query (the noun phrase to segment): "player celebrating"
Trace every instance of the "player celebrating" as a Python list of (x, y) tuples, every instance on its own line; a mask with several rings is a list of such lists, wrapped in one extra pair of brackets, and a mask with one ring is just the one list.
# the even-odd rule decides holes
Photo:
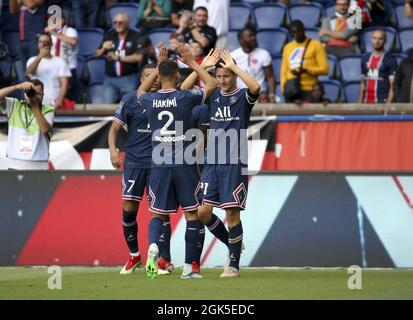
[[(216, 237), (228, 246), (230, 260), (220, 277), (239, 277), (239, 263), (243, 237), (243, 231), (240, 216), (240, 210), (244, 210), (247, 196), (248, 178), (246, 174), (247, 168), (247, 155), (241, 151), (246, 151), (247, 137), (243, 129), (247, 130), (251, 111), (260, 93), (260, 86), (258, 82), (236, 65), (228, 50), (221, 52), (221, 60), (216, 66), (216, 79), (218, 88), (209, 99), (211, 119), (210, 123), (211, 131), (208, 138), (207, 153), (207, 162), (202, 173), (201, 182), (204, 196), (202, 205), (198, 211), (200, 219)], [(213, 206), (225, 209), (229, 232), (225, 227), (222, 221), (212, 213)], [(236, 85), (237, 75), (248, 87), (240, 90)], [(227, 140), (229, 132), (236, 132), (238, 140), (236, 144), (231, 139)]]
[(205, 98), (209, 96), (216, 88), (215, 80), (202, 68), (195, 62), (189, 50), (181, 44), (177, 47), (182, 61), (196, 71), (206, 86), (202, 89), (195, 89), (184, 91), (176, 89), (179, 78), (178, 67), (174, 61), (164, 60), (158, 66), (158, 71), (161, 84), (161, 89), (154, 93), (146, 93), (151, 87), (157, 75), (153, 75), (145, 80), (138, 90), (140, 104), (146, 109), (152, 133), (152, 165), (149, 191), (150, 205), (150, 210), (153, 214), (148, 230), (149, 243), (148, 258), (146, 264), (146, 272), (149, 278), (155, 278), (157, 274), (159, 250), (158, 245), (162, 227), (162, 223), (169, 214), (176, 213), (179, 205), (182, 207), (187, 223), (185, 238), (185, 261), (182, 278), (186, 279), (201, 278), (197, 273), (192, 272), (192, 263), (197, 257), (197, 246), (199, 230), (199, 219), (197, 213), (197, 209), (199, 205), (198, 194), (200, 189), (198, 172), (195, 164), (189, 164), (183, 156), (185, 148), (191, 141), (193, 137), (187, 136), (187, 131), (192, 125), (192, 108), (204, 103)]
[[(133, 91), (125, 95), (122, 99), (116, 112), (108, 136), (108, 141), (112, 165), (116, 168), (120, 168), (121, 164), (121, 160), (116, 145), (117, 138), (122, 126), (127, 125), (128, 129), (127, 140), (125, 148), (126, 152), (124, 162), (124, 169), (122, 179), (123, 230), (124, 236), (130, 252), (129, 259), (120, 272), (122, 274), (129, 274), (133, 272), (136, 267), (140, 266), (141, 262), (138, 246), (138, 227), (136, 219), (140, 202), (143, 196), (144, 191), (149, 185), (152, 146), (151, 137), (151, 132), (145, 111), (138, 103), (137, 96), (137, 92)], [(162, 275), (173, 271), (173, 265), (171, 262), (169, 246), (171, 230), (169, 221), (164, 221), (162, 233), (164, 236), (162, 240), (163, 248), (159, 262), (159, 271)], [(156, 64), (148, 64), (143, 67), (141, 75), (141, 82), (153, 74), (157, 74)], [(159, 87), (159, 81), (155, 81), (150, 91), (153, 92), (157, 91)]]

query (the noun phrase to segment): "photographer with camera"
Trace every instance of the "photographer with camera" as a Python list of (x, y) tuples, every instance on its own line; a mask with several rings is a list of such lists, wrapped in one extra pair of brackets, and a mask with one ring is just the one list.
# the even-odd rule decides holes
[(130, 29), (129, 24), (129, 16), (125, 13), (118, 13), (114, 18), (113, 23), (115, 27), (113, 31), (111, 31), (105, 35), (100, 48), (96, 50), (95, 57), (106, 56), (105, 73), (105, 77), (103, 87), (104, 102), (107, 104), (118, 103), (123, 95), (136, 89), (138, 84), (138, 73), (140, 65), (145, 64), (148, 58), (149, 52), (151, 45), (149, 38), (145, 35), (139, 32)]
[[(8, 136), (6, 149), (7, 163), (9, 169), (20, 170), (48, 170), (49, 146), (52, 134), (52, 130), (55, 107), (43, 104), (44, 88), (43, 83), (36, 79), (0, 89), (0, 110), (7, 115), (8, 121)], [(21, 100), (7, 96), (18, 90), (25, 90), (25, 100)]]
[(51, 105), (57, 108), (62, 105), (67, 93), (68, 89), (69, 78), (71, 77), (71, 72), (67, 63), (60, 57), (51, 55), (52, 41), (51, 35), (44, 33), (39, 36), (38, 41), (39, 55), (30, 58), (27, 62), (26, 74), (32, 79), (40, 79), (44, 84), (44, 95), (43, 102), (46, 104)]

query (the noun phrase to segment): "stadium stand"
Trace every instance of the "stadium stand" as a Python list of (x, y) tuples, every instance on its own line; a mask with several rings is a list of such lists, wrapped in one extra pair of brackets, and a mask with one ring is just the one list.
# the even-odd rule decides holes
[(288, 36), (288, 31), (283, 28), (277, 28), (273, 29), (266, 29), (258, 31), (256, 35), (258, 46), (259, 47), (267, 50), (272, 56), (281, 53), (284, 45), (287, 40)]
[(247, 23), (249, 19), (251, 14), (251, 10), (250, 6), (240, 3), (238, 4), (231, 4), (229, 10), (229, 30), (240, 30), (244, 28)]
[(359, 94), (360, 86), (360, 82), (358, 81), (354, 81), (350, 82), (344, 83), (343, 88), (343, 93), (344, 101), (342, 102), (349, 103), (357, 103)]
[(253, 7), (252, 12), (253, 20), (257, 30), (281, 27), (284, 23), (286, 15), (287, 9), (285, 5), (278, 3), (261, 3), (263, 4), (258, 4)]
[(323, 8), (321, 4), (312, 2), (314, 3), (295, 4), (291, 6), (288, 12), (290, 21), (298, 19), (301, 20), (306, 28), (311, 28), (319, 26), (320, 22), (320, 18), (322, 17), (323, 13)]
[(129, 26), (132, 28), (136, 27), (138, 23), (138, 19), (137, 14), (139, 7), (139, 5), (135, 3), (119, 3), (111, 6), (108, 10), (110, 21), (112, 28), (114, 28), (113, 22), (116, 15), (117, 14), (123, 12), (128, 14), (129, 18)]
[(341, 86), (341, 85), (340, 81), (336, 80), (323, 80), (319, 82), (323, 84), (325, 90), (325, 94), (324, 97), (329, 99), (333, 102), (337, 102), (340, 100)]
[(101, 44), (103, 39), (104, 31), (99, 28), (80, 28), (76, 31), (78, 31), (78, 55), (82, 57), (87, 58), (93, 56), (96, 50)]
[(338, 60), (338, 63), (341, 80), (345, 82), (352, 81), (360, 81), (361, 77), (361, 55), (345, 55)]
[(154, 28), (149, 31), (148, 34), (149, 37), (153, 46), (155, 46), (160, 42), (165, 43), (163, 44), (168, 44), (170, 38), (172, 33), (176, 32), (176, 29), (172, 28)]

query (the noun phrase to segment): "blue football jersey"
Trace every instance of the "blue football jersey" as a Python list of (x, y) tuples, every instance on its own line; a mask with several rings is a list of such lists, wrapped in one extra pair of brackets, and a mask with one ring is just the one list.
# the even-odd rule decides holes
[(192, 118), (193, 124), (191, 125), (195, 128), (197, 128), (201, 126), (209, 126), (210, 122), (210, 116), (209, 107), (207, 104), (203, 104), (197, 106), (192, 109)]
[(113, 120), (119, 123), (123, 126), (127, 125), (127, 141), (125, 147), (125, 151), (124, 167), (137, 168), (151, 168), (151, 162), (152, 147), (151, 142), (151, 131), (145, 109), (139, 104), (135, 91), (124, 95), (115, 112), (114, 118)]
[(186, 148), (192, 141), (192, 136), (188, 130), (193, 128), (192, 113), (192, 109), (196, 106), (204, 103), (205, 99), (205, 92), (201, 89), (193, 89), (184, 91), (173, 89), (161, 90), (154, 93), (144, 93), (139, 98), (140, 104), (147, 110), (147, 114), (152, 132), (152, 167), (172, 167), (189, 164), (194, 164), (185, 162), (184, 152)]
[(223, 93), (220, 89), (216, 89), (213, 94), (209, 97), (208, 101), (210, 108), (210, 131), (208, 136), (207, 159), (207, 164), (247, 164), (247, 138), (246, 131), (249, 123), (251, 111), (256, 101), (257, 97), (252, 97), (247, 88), (241, 89), (237, 88), (236, 90), (230, 93)]

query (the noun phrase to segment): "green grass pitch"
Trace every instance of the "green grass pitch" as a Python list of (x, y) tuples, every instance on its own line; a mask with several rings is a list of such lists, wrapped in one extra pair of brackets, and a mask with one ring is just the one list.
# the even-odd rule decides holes
[(219, 279), (222, 268), (202, 268), (203, 279), (191, 280), (183, 280), (179, 278), (181, 270), (177, 269), (172, 275), (160, 276), (154, 280), (148, 279), (143, 269), (137, 269), (132, 275), (119, 275), (120, 268), (68, 267), (62, 267), (62, 289), (49, 289), (47, 284), (50, 275), (45, 267), (8, 267), (0, 269), (0, 299), (139, 299), (162, 300), (179, 299), (200, 300), (277, 299), (413, 299), (413, 269), (387, 269), (383, 270), (363, 269), (362, 274), (362, 289), (350, 290), (347, 286), (350, 275), (345, 268), (331, 269), (295, 269), (279, 268), (275, 269), (263, 268), (241, 269), (241, 278), (231, 279)]

